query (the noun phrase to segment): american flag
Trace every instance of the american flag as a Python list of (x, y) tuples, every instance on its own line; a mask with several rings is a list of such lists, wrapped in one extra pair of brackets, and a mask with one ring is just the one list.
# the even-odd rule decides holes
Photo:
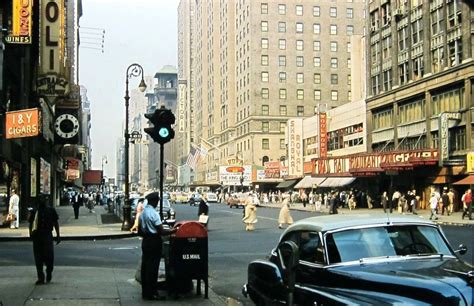
[(207, 156), (208, 152), (208, 150), (207, 146), (203, 143), (201, 143), (200, 147), (199, 151), (200, 149), (200, 154), (203, 158)]
[(190, 167), (190, 168), (195, 169), (197, 164), (200, 157), (200, 149), (193, 146), (191, 146), (190, 152), (189, 152), (186, 164)]

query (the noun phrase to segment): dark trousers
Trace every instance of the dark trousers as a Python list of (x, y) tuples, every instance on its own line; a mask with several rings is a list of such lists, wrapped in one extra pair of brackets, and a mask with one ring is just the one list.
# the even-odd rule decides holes
[(467, 215), (470, 221), (472, 218), (472, 213), (473, 207), (472, 203), (468, 203), (470, 204), (467, 204), (467, 206), (464, 210), (462, 216), (462, 220)]
[(393, 211), (393, 208), (397, 209), (398, 208), (398, 204), (399, 200), (397, 197), (396, 199), (392, 199), (390, 202), (390, 213), (394, 212)]
[(155, 294), (157, 290), (157, 284), (159, 265), (161, 257), (162, 249), (162, 241), (160, 236), (156, 235), (157, 236), (147, 236), (143, 238), (142, 243), (142, 252), (141, 275), (142, 297), (148, 298)]
[(44, 280), (45, 278), (43, 267), (45, 264), (46, 268), (46, 273), (50, 276), (53, 270), (54, 260), (54, 250), (52, 232), (39, 232), (33, 235), (33, 249), (35, 262), (37, 273), (38, 280)]
[(80, 206), (79, 204), (73, 204), (74, 213), (75, 219), (78, 219), (79, 214), (79, 210)]

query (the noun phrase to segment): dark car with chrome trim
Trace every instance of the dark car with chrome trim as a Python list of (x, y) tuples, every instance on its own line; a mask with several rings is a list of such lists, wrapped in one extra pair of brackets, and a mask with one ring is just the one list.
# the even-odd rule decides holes
[(248, 280), (242, 292), (258, 305), (433, 305), (473, 305), (474, 279), (474, 269), (471, 265), (461, 260), (457, 254), (464, 255), (468, 249), (461, 244), (458, 251), (453, 251), (441, 229), (438, 225), (420, 217), (405, 216), (369, 215), (339, 215), (314, 217), (301, 220), (289, 227), (281, 236), (277, 247), (272, 251), (267, 260), (255, 260), (248, 265)]

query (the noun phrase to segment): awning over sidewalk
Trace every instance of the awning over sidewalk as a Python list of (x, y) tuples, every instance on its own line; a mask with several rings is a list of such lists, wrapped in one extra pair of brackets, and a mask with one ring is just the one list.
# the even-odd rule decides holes
[(294, 179), (296, 180), (287, 180), (279, 183), (276, 187), (276, 188), (280, 189), (289, 188), (295, 185), (298, 180)]
[(348, 185), (352, 183), (355, 179), (356, 178), (350, 177), (328, 177), (327, 179), (322, 182), (319, 186), (320, 187), (339, 187)]
[(474, 185), (474, 175), (470, 175), (458, 181), (453, 183), (455, 185)]
[(298, 182), (295, 186), (296, 189), (306, 188), (310, 188), (315, 187), (313, 188), (319, 187), (319, 185), (327, 178), (325, 177), (317, 177), (305, 176), (302, 180)]

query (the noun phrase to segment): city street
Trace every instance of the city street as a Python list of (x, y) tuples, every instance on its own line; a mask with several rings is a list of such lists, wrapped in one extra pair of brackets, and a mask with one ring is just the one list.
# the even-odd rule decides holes
[[(278, 209), (261, 207), (258, 210), (258, 221), (255, 232), (246, 232), (241, 221), (242, 215), (242, 209), (231, 209), (223, 204), (210, 204), (209, 240), (209, 260), (210, 282), (212, 289), (224, 300), (228, 297), (239, 300), (245, 305), (251, 304), (241, 294), (241, 288), (246, 280), (246, 271), (248, 263), (255, 259), (264, 258), (275, 245), (282, 231), (277, 226)], [(55, 248), (55, 255), (56, 267), (89, 267), (102, 268), (110, 270), (125, 269), (132, 271), (136, 269), (141, 252), (139, 237), (110, 240), (65, 241)], [(13, 241), (11, 242), (0, 242), (0, 266), (8, 266), (29, 267), (31, 271), (31, 282), (33, 283), (35, 279), (31, 241)], [(466, 244), (469, 250), (462, 258), (469, 263), (473, 264), (473, 226), (443, 226), (444, 231), (455, 250), (460, 243)], [(178, 220), (197, 220), (197, 207), (193, 207), (183, 204), (174, 204)], [(297, 220), (317, 214), (313, 212), (297, 211), (292, 211), (292, 216)], [(125, 277), (133, 278), (132, 272)], [(340, 213), (346, 213), (343, 208)], [(95, 286), (102, 286), (98, 282)]]

